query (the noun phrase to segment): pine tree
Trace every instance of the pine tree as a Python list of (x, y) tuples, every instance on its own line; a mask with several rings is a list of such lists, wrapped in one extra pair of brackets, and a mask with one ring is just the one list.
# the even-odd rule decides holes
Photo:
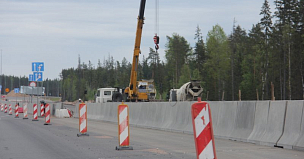
[(206, 51), (205, 46), (202, 35), (201, 30), (199, 27), (198, 25), (196, 29), (195, 38), (193, 38), (197, 40), (195, 44), (193, 56), (194, 54), (195, 58), (196, 67), (198, 70), (200, 75), (202, 75), (204, 74), (204, 70), (203, 66), (206, 60)]
[[(267, 100), (268, 99), (269, 91), (268, 73), (269, 61), (269, 39), (271, 34), (272, 26), (272, 22), (271, 17), (272, 19), (269, 3), (268, 5), (268, 0), (265, 0), (260, 13), (263, 17), (261, 18), (260, 23), (261, 28), (264, 30), (264, 41), (263, 50), (265, 58), (265, 61), (263, 61), (263, 74), (262, 79), (263, 84), (262, 87), (262, 100), (264, 100), (264, 96)], [(265, 88), (266, 86), (266, 90), (265, 92)], [(266, 96), (265, 94), (266, 91)]]
[[(247, 38), (247, 34), (245, 30), (241, 29), (242, 28), (238, 25), (235, 29), (235, 26), (233, 29), (233, 33), (230, 35), (228, 40), (230, 45), (230, 50), (231, 74), (231, 84), (231, 100), (235, 100), (234, 99), (238, 93), (238, 90), (233, 89), (236, 88), (240, 88), (240, 84), (242, 80), (242, 62), (247, 51), (247, 47), (246, 45), (248, 40)], [(230, 94), (230, 92), (227, 93)]]
[(181, 74), (181, 66), (183, 66), (186, 62), (188, 57), (191, 53), (191, 50), (190, 45), (186, 40), (185, 38), (175, 33), (173, 33), (172, 37), (168, 36), (167, 37), (168, 43), (167, 41), (166, 46), (167, 50), (165, 51), (165, 55), (167, 62), (168, 67), (166, 68), (169, 68), (168, 73), (170, 75), (168, 75), (171, 80), (173, 80), (172, 85), (173, 83), (173, 87), (177, 88), (176, 87), (179, 81), (179, 78)]

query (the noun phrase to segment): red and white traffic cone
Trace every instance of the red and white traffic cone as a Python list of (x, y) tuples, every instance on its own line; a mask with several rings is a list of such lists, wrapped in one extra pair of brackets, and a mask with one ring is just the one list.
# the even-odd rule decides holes
[(79, 103), (79, 129), (80, 133), (77, 134), (78, 138), (80, 136), (89, 136), (89, 134), (87, 132), (87, 105), (85, 103), (81, 103), (80, 105)]
[(44, 117), (45, 113), (44, 115), (44, 104), (41, 104), (40, 107), (40, 113), (41, 117)]
[(15, 106), (15, 118), (19, 118), (19, 110), (18, 112), (19, 107), (17, 103)]
[(5, 104), (4, 109), (4, 113), (7, 113), (8, 112), (7, 108), (7, 104)]
[(118, 135), (119, 141), (119, 146), (115, 148), (117, 149), (115, 150), (133, 150), (133, 147), (131, 146), (129, 146), (129, 112), (128, 105), (127, 105), (123, 103), (122, 104), (118, 106), (118, 127), (119, 137)]
[(204, 159), (208, 158), (213, 159), (217, 159), (216, 154), (214, 141), (214, 137), (212, 125), (211, 113), (209, 104), (206, 102), (201, 102), (201, 98), (198, 98), (198, 102), (194, 103), (191, 108), (194, 137), (197, 155), (197, 159)]
[(12, 107), (10, 103), (9, 106), (9, 115), (12, 115)]
[(24, 116), (23, 119), (28, 119), (28, 113), (27, 104), (24, 104), (23, 108), (23, 112)]
[(4, 110), (4, 104), (1, 104), (1, 112), (5, 111)]
[(44, 125), (51, 125), (50, 122), (50, 108), (49, 104), (46, 104), (45, 107), (45, 112), (46, 110), (45, 115), (45, 121)]
[(38, 121), (38, 109), (37, 104), (33, 104), (33, 117), (32, 121)]

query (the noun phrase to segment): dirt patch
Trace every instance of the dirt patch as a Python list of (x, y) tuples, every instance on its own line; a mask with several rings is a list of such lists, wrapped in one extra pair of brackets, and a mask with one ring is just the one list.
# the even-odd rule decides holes
[(27, 95), (19, 93), (15, 93), (13, 89), (12, 91), (10, 91), (7, 95), (7, 97), (29, 97), (29, 95)]

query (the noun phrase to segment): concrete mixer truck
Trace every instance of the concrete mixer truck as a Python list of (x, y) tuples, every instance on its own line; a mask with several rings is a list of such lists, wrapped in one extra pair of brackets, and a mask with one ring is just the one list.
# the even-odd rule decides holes
[(201, 96), (203, 92), (203, 89), (200, 84), (200, 81), (198, 80), (191, 80), (191, 81), (186, 83), (183, 85), (178, 89), (171, 89), (170, 92), (169, 101), (192, 101), (197, 100), (198, 97), (202, 97)]

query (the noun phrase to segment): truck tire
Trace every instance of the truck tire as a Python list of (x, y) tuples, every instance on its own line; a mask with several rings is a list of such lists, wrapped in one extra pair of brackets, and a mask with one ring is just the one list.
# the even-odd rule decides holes
[(112, 101), (115, 102), (122, 102), (122, 100), (123, 98), (121, 93), (117, 92), (115, 92), (112, 96)]

